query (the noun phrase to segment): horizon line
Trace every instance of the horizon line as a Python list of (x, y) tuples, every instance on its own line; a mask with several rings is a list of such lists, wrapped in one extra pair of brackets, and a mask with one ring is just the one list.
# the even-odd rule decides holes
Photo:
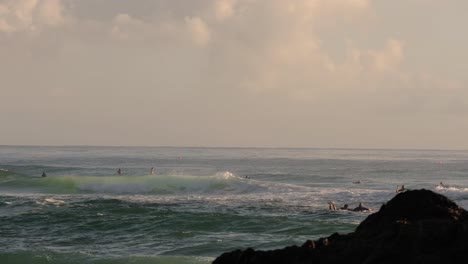
[(217, 149), (314, 149), (321, 150), (319, 149), (340, 150), (372, 150), (409, 151), (468, 151), (468, 149), (461, 149), (439, 148), (384, 148), (380, 147), (372, 148), (346, 147), (260, 147), (232, 146), (189, 146), (155, 145), (93, 145), (38, 145), (28, 145), (0, 144), (0, 147), (90, 147), (113, 148), (194, 148)]

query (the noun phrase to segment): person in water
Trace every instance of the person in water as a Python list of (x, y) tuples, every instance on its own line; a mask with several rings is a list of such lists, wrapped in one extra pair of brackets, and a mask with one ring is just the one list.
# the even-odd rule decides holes
[(443, 184), (443, 182), (439, 182), (441, 183), (437, 186), (443, 188), (450, 188), (448, 187), (450, 186)]
[(338, 209), (337, 208), (335, 203), (331, 201), (328, 202), (329, 210), (332, 211), (341, 210), (358, 211), (370, 211), (370, 209), (366, 207), (363, 206), (362, 203), (359, 203), (358, 207), (357, 207), (353, 209), (349, 208), (349, 206), (348, 204), (344, 204), (343, 207), (342, 207)]
[(344, 206), (338, 209), (339, 208), (337, 208), (335, 203), (331, 201), (328, 202), (329, 210), (333, 211), (338, 210), (351, 210), (348, 208), (348, 204), (344, 204)]
[(121, 169), (120, 168), (117, 170), (117, 174), (121, 175), (123, 173)]
[(46, 177), (47, 176), (44, 170), (41, 176), (42, 177)]
[(154, 167), (151, 167), (150, 174), (152, 175), (156, 174), (154, 172)]
[(354, 211), (370, 211), (370, 209), (366, 207), (363, 206), (362, 203), (359, 203), (358, 207), (357, 207), (351, 210)]
[(399, 186), (397, 186), (396, 193), (399, 193), (407, 190), (403, 184), (399, 189)]

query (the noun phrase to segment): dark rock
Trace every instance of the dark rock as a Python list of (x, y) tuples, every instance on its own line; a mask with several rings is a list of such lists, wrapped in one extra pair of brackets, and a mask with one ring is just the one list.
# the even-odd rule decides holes
[(326, 238), (321, 238), (316, 241), (307, 240), (301, 247), (294, 246), (268, 251), (257, 251), (251, 248), (224, 253), (214, 260), (213, 264), (248, 264), (265, 263), (278, 264), (282, 263), (293, 264), (319, 264), (344, 263), (348, 264), (401, 263), (468, 263), (468, 232), (468, 215), (466, 211), (444, 196), (428, 190), (414, 190), (400, 193), (386, 204), (382, 205), (379, 211), (367, 217), (357, 228), (353, 233), (342, 235), (336, 233)]

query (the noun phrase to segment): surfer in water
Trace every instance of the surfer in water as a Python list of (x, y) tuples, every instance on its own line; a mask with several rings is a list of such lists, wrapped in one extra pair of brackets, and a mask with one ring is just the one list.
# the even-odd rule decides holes
[(339, 209), (342, 210), (350, 210), (350, 207), (349, 209), (348, 204), (344, 204), (344, 206)]
[(442, 183), (444, 182), (440, 182), (440, 184), (435, 187), (445, 188), (443, 189), (449, 188), (449, 186), (444, 184)]
[(399, 193), (407, 190), (403, 184), (399, 189), (399, 186), (397, 186), (396, 193)]
[(362, 203), (358, 203), (360, 204), (355, 208), (353, 209), (349, 208), (349, 206), (348, 204), (344, 204), (343, 207), (342, 207), (338, 209), (333, 201), (329, 201), (328, 204), (329, 210), (332, 211), (340, 210), (351, 211), (357, 212), (362, 211), (368, 211), (372, 210), (368, 208), (363, 206)]
[(46, 171), (43, 171), (41, 177), (46, 177), (47, 176), (45, 172)]
[(329, 210), (333, 210), (331, 211), (337, 210), (336, 204), (334, 202), (330, 201), (328, 202)]
[(154, 175), (155, 174), (154, 171), (154, 167), (151, 167), (150, 174), (150, 175)]
[(124, 172), (119, 168), (117, 171), (117, 174), (120, 175)]

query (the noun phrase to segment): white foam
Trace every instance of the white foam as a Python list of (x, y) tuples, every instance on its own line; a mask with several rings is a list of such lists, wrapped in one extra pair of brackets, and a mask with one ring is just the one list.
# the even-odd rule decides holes
[(53, 198), (48, 198), (44, 199), (45, 202), (57, 205), (61, 205), (66, 203), (62, 200), (57, 200)]
[(435, 188), (438, 190), (442, 190), (458, 192), (467, 192), (468, 190), (468, 188), (464, 188), (452, 187), (446, 187), (438, 185)]

